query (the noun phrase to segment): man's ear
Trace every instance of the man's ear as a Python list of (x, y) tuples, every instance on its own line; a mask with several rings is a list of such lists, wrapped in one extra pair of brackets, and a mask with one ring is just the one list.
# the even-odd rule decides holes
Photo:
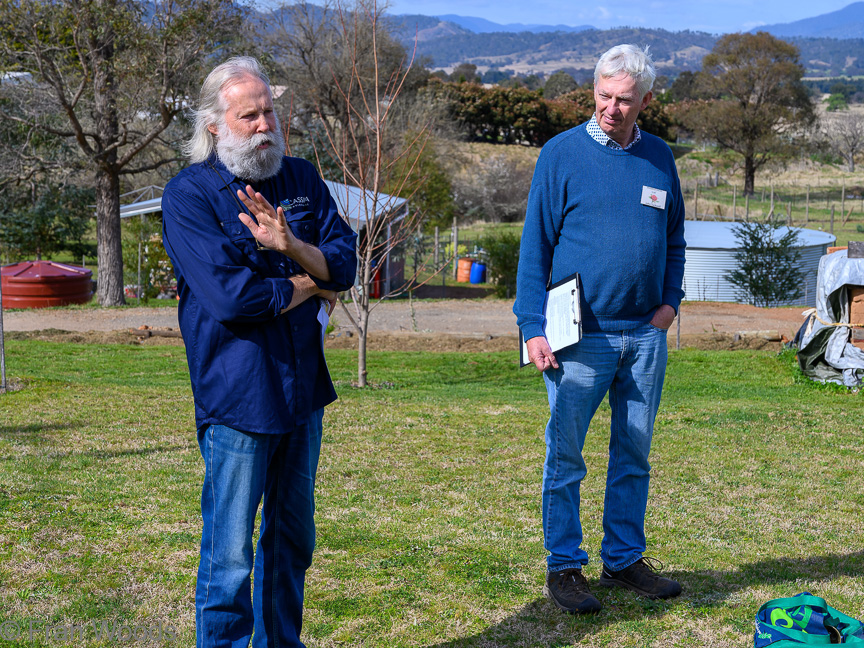
[(209, 132), (214, 136), (218, 136), (218, 127), (214, 124), (209, 124), (207, 127)]
[(643, 110), (648, 104), (651, 100), (653, 96), (653, 95), (652, 91), (649, 91), (643, 98), (641, 105), (640, 110)]

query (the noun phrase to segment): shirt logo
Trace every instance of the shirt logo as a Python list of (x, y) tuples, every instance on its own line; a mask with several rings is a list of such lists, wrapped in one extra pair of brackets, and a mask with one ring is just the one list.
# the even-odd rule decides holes
[(282, 200), (280, 203), (285, 211), (290, 211), (297, 208), (308, 208), (310, 205), (310, 199), (306, 196)]
[(643, 186), (641, 200), (641, 204), (659, 209), (665, 209), (667, 192), (665, 191), (653, 188), (647, 186)]

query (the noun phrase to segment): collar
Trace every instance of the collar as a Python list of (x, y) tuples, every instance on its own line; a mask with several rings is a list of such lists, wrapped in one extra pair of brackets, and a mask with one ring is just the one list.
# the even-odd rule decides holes
[(587, 131), (590, 136), (601, 145), (618, 150), (628, 150), (641, 140), (641, 132), (638, 125), (634, 124), (634, 138), (626, 147), (622, 147), (619, 143), (609, 137), (602, 129), (596, 119), (596, 112), (587, 124)]

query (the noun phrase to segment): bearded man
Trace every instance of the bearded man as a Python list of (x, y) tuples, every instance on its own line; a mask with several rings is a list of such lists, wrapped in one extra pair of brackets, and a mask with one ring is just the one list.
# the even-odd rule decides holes
[[(274, 109), (268, 80), (255, 59), (238, 56), (214, 68), (203, 84), (195, 117), (195, 133), (185, 149), (192, 163), (167, 184), (162, 200), (164, 245), (173, 263), (178, 283), (179, 321), (186, 348), (194, 399), (198, 443), (206, 466), (201, 501), (203, 526), (196, 594), (196, 635), (198, 648), (252, 646), (304, 646), (300, 640), (305, 573), (311, 563), (315, 539), (313, 490), (321, 443), (323, 408), (337, 398), (323, 356), (323, 332), (336, 292), (350, 288), (356, 272), (355, 234), (341, 217), (323, 181), (309, 162), (284, 156), (285, 144)], [(253, 558), (253, 526), (263, 496), (260, 536)], [(254, 566), (254, 593), (249, 579)]]

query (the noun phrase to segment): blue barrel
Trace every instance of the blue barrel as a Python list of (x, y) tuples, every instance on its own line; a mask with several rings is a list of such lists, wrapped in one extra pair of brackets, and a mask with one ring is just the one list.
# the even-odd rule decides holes
[(485, 283), (486, 279), (486, 265), (475, 261), (471, 267), (470, 276), (470, 283), (474, 284)]

